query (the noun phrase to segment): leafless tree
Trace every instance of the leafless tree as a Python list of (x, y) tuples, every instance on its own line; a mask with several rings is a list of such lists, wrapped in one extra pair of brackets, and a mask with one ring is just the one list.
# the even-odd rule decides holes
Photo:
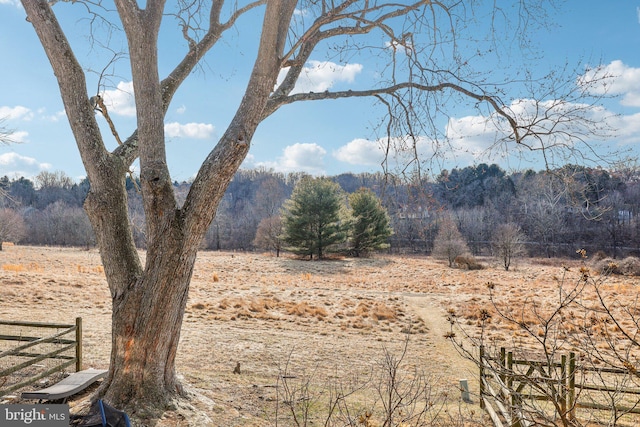
[(520, 208), (526, 234), (540, 245), (548, 257), (555, 255), (556, 247), (560, 236), (566, 228), (564, 217), (566, 210), (569, 189), (565, 180), (550, 174), (543, 173), (537, 175), (527, 186), (520, 189)]
[[(11, 135), (13, 134), (13, 130), (6, 128), (3, 124), (6, 119), (4, 118), (0, 118), (0, 144), (8, 144), (12, 142), (13, 142)], [(2, 188), (0, 188), (0, 197), (5, 197), (6, 195), (6, 191)]]
[[(115, 0), (115, 11), (100, 1), (51, 2), (44, 0), (21, 0), (29, 21), (35, 29), (56, 76), (65, 110), (92, 188), (84, 205), (94, 228), (113, 302), (112, 348), (110, 370), (99, 393), (115, 405), (126, 408), (136, 418), (151, 418), (184, 393), (175, 373), (176, 352), (196, 255), (228, 184), (246, 156), (258, 125), (282, 106), (303, 101), (374, 97), (387, 111), (388, 146), (415, 147), (417, 136), (440, 132), (435, 113), (444, 109), (439, 97), (458, 96), (484, 109), (502, 135), (495, 144), (511, 141), (532, 150), (553, 146), (570, 146), (573, 139), (564, 126), (556, 142), (545, 144), (557, 123), (585, 113), (572, 105), (573, 86), (560, 103), (536, 103), (529, 115), (519, 115), (500, 99), (503, 82), (495, 85), (473, 73), (473, 60), (458, 52), (456, 40), (463, 36), (465, 46), (477, 41), (472, 50), (479, 55), (494, 51), (502, 36), (495, 33), (502, 25), (488, 28), (489, 44), (473, 22), (476, 5), (471, 1), (358, 2), (351, 0), (335, 2), (299, 2), (295, 0), (259, 0), (228, 4), (222, 0), (185, 2)], [(257, 26), (246, 15), (262, 14), (253, 64), (244, 94), (227, 128), (200, 167), (183, 205), (177, 202), (166, 156), (163, 118), (176, 92), (212, 48), (244, 26), (248, 32)], [(113, 126), (102, 135), (96, 113), (95, 88), (87, 95), (87, 77), (66, 36), (57, 15), (84, 13), (97, 46), (108, 46), (117, 33), (97, 28), (121, 29), (126, 37), (127, 55), (117, 56), (128, 59), (135, 98), (137, 129), (113, 149), (106, 144), (115, 135)], [(365, 89), (314, 92), (295, 89), (309, 61), (322, 52), (349, 60), (361, 54), (380, 60), (377, 84)], [(145, 215), (147, 251), (144, 265), (137, 253), (128, 216), (125, 178), (133, 161), (139, 160), (141, 191)], [(158, 60), (161, 49), (159, 34), (165, 16), (175, 16), (186, 47), (175, 68), (162, 78)], [(544, 22), (544, 0), (523, 0), (519, 23)], [(496, 19), (508, 15), (492, 6), (490, 13)], [(117, 66), (111, 50), (107, 66)], [(559, 81), (530, 79), (529, 83)]]
[(69, 206), (60, 200), (49, 204), (43, 210), (29, 210), (25, 218), (27, 226), (27, 232), (25, 239), (27, 243), (32, 243), (48, 245), (73, 246), (81, 246), (90, 247), (95, 245), (95, 238), (88, 218), (86, 213), (82, 208), (75, 206)]
[(254, 241), (255, 246), (268, 250), (272, 250), (276, 252), (276, 257), (279, 257), (283, 245), (282, 236), (283, 230), (281, 216), (273, 216), (264, 219), (259, 223)]
[(514, 258), (525, 254), (524, 243), (526, 239), (519, 226), (513, 223), (506, 223), (498, 226), (494, 232), (492, 242), (492, 247), (494, 254), (500, 261), (505, 270), (508, 271)]
[(449, 267), (453, 267), (456, 258), (464, 254), (470, 252), (467, 245), (455, 222), (449, 217), (445, 217), (441, 222), (437, 233), (435, 237), (434, 246), (432, 254), (437, 257), (447, 259)]
[(283, 181), (276, 176), (267, 176), (260, 185), (257, 191), (255, 203), (256, 203), (256, 210), (262, 219), (272, 217), (277, 215), (282, 207), (287, 197), (285, 190), (282, 185)]
[(21, 215), (15, 210), (7, 208), (0, 209), (0, 250), (1, 252), (3, 242), (17, 242), (24, 237), (26, 230), (25, 223)]

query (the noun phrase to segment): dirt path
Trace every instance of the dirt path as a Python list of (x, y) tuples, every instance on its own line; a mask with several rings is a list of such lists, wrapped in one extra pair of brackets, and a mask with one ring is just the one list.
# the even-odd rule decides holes
[(460, 355), (450, 340), (444, 337), (450, 330), (450, 325), (446, 317), (446, 312), (438, 298), (433, 296), (410, 295), (405, 297), (410, 310), (422, 319), (428, 328), (431, 340), (432, 366), (433, 371), (437, 373), (442, 384), (447, 387), (459, 384), (460, 379), (467, 379), (469, 385), (473, 403), (477, 405), (478, 387), (478, 370), (475, 364)]

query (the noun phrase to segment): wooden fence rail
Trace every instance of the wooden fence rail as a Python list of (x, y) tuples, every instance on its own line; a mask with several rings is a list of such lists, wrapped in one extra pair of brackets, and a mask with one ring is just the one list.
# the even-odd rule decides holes
[[(500, 353), (495, 355), (487, 354), (485, 348), (481, 346), (479, 355), (480, 381), (480, 405), (489, 415), (496, 427), (510, 426), (517, 427), (525, 427), (536, 424), (536, 417), (548, 417), (548, 419), (561, 419), (567, 422), (577, 419), (577, 409), (590, 409), (601, 411), (615, 412), (618, 416), (632, 414), (640, 414), (640, 388), (628, 387), (627, 383), (637, 384), (640, 378), (628, 369), (600, 368), (577, 364), (575, 352), (560, 356), (560, 361), (552, 360), (529, 360), (525, 358), (517, 359), (512, 352), (507, 352), (505, 348), (500, 348)], [(548, 402), (534, 405), (533, 402)]]
[[(0, 345), (7, 350), (0, 351), (0, 397), (32, 384), (41, 379), (74, 365), (76, 371), (82, 370), (82, 320), (79, 316), (73, 324), (9, 321), (0, 321), (2, 332), (9, 328), (8, 333), (0, 334)], [(13, 343), (19, 344), (14, 347)]]

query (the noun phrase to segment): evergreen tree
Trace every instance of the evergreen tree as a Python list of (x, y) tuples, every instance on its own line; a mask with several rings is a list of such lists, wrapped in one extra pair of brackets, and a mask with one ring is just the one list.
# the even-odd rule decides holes
[(344, 207), (343, 196), (339, 185), (325, 178), (318, 178), (304, 177), (294, 188), (291, 198), (285, 202), (283, 217), (284, 240), (289, 246), (288, 250), (298, 254), (308, 256), (312, 259), (315, 253), (321, 259), (329, 247), (343, 242), (347, 239), (341, 214)]
[(387, 241), (392, 232), (389, 216), (377, 197), (370, 189), (363, 188), (349, 196), (349, 201), (351, 208), (352, 221), (350, 227), (350, 247), (352, 252), (356, 257), (371, 251), (390, 247)]

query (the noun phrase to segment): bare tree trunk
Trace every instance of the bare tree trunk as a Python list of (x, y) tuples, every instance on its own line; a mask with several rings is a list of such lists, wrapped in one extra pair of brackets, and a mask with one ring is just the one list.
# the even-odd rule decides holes
[[(159, 3), (144, 11), (138, 9), (135, 3), (118, 1), (119, 12), (129, 32), (139, 130), (112, 154), (106, 151), (87, 93), (83, 69), (76, 60), (50, 7), (45, 1), (24, 1), (24, 8), (43, 45), (57, 77), (63, 102), (91, 184), (85, 207), (95, 232), (113, 302), (111, 363), (109, 374), (98, 395), (140, 419), (156, 417), (181, 390), (175, 374), (175, 360), (191, 277), (198, 247), (230, 180), (246, 155), (252, 135), (263, 116), (263, 107), (275, 82), (280, 63), (278, 51), (286, 34), (281, 28), (268, 30), (258, 60), (264, 63), (256, 65), (248, 93), (230, 128), (205, 162), (181, 210), (176, 204), (164, 153), (163, 117), (166, 106), (157, 73), (155, 35), (161, 14)], [(138, 155), (140, 160), (142, 192), (147, 223), (148, 246), (146, 264), (143, 269), (134, 243), (127, 210), (126, 175), (129, 166)], [(275, 2), (267, 7), (270, 20), (280, 15), (283, 2)], [(295, 3), (291, 2), (289, 16)]]
[(156, 410), (165, 408), (170, 400), (180, 394), (182, 389), (175, 375), (175, 359), (191, 276), (196, 254), (196, 247), (186, 248), (174, 245), (166, 245), (162, 251), (150, 251), (147, 261), (146, 273), (138, 281), (134, 282), (127, 292), (113, 300), (111, 371), (103, 387), (105, 399), (120, 407), (135, 407), (136, 415), (143, 418), (154, 414)]

